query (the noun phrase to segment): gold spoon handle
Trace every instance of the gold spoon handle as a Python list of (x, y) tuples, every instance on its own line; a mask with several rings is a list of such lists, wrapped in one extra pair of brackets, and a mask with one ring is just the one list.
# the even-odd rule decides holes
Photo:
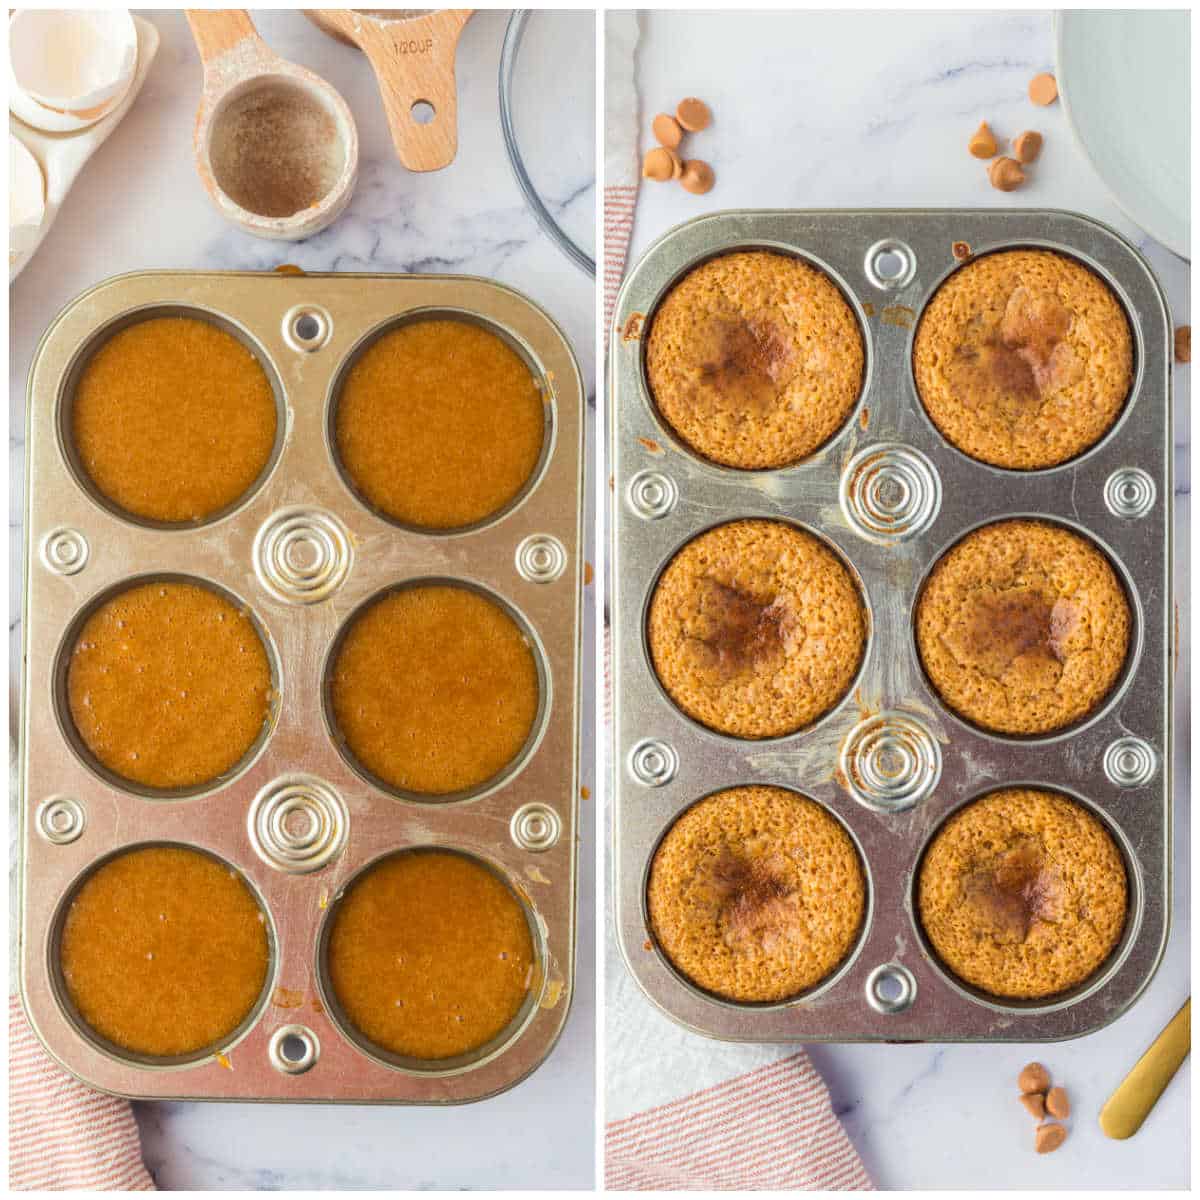
[(1190, 1051), (1190, 997), (1135, 1065), (1100, 1111), (1099, 1122), (1104, 1133), (1110, 1138), (1127, 1139), (1135, 1134)]

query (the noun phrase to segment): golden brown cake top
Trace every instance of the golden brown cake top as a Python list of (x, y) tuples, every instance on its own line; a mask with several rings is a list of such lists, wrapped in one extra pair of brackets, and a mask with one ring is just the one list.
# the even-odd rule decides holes
[(720, 792), (690, 807), (671, 827), (657, 849), (651, 867), (647, 897), (651, 927), (658, 944), (675, 967), (699, 987), (728, 999), (744, 1002), (773, 1002), (788, 999), (816, 986), (840, 966), (856, 941), (865, 911), (865, 877), (855, 845), (837, 819), (818, 803), (778, 787), (746, 786)]
[(985, 526), (962, 539), (936, 565), (920, 597), (916, 616), (918, 645), (925, 670), (941, 698), (958, 714), (991, 731), (1015, 734), (1041, 734), (1063, 728), (1088, 716), (1111, 691), (1124, 665), (1130, 641), (1131, 615), (1125, 592), (1106, 556), (1085, 538), (1062, 527), (1039, 521), (1009, 520)]
[(1117, 419), (1128, 396), (1133, 377), (1133, 343), (1128, 321), (1114, 294), (1098, 276), (1074, 260), (1047, 250), (1014, 250), (987, 255), (956, 270), (939, 289), (921, 316), (914, 347), (914, 367), (919, 394), (933, 422), (950, 442), (972, 457), (996, 466), (1026, 470), (1050, 467), (1074, 457), (1099, 441)]
[(539, 462), (545, 434), (545, 405), (540, 387), (524, 361), (499, 335), (465, 320), (429, 319), (407, 323), (380, 336), (359, 356), (345, 378), (338, 398), (335, 423), (338, 454), (353, 483), (373, 506), (399, 523), (429, 529), (452, 529), (481, 522), (508, 506), (526, 484)]
[(268, 654), (250, 616), (210, 588), (175, 580), (132, 585), (110, 597), (87, 618), (72, 649), (67, 672), (67, 691), (72, 720), (84, 744), (101, 764), (125, 779), (155, 789), (193, 788), (216, 780), (239, 764), (262, 732), (269, 715), (272, 683)]
[(764, 251), (726, 253), (692, 270), (675, 285), (654, 313), (645, 351), (649, 387), (661, 415), (686, 445), (712, 462), (743, 469), (780, 468), (809, 456), (840, 428), (860, 395), (865, 355), (858, 322), (840, 291), (825, 274), (795, 257)]
[(102, 1037), (130, 1052), (160, 1057), (186, 1055), (218, 1045), (238, 1028), (258, 1002), (266, 979), (269, 950), (265, 917), (249, 887), (235, 871), (200, 852), (177, 846), (153, 846), (120, 853), (93, 872), (80, 887), (66, 914), (59, 957), (68, 994), (83, 1020)]
[(352, 1025), (372, 1043), (394, 1053), (424, 1059), (445, 1058), (473, 1051), (504, 1032), (518, 1013), (533, 983), (535, 956), (529, 927), (519, 900), (492, 871), (462, 855), (434, 850), (400, 853), (371, 868), (353, 884), (338, 905), (328, 944), (328, 963), (333, 990)]
[(497, 602), (463, 586), (415, 585), (391, 592), (361, 611), (347, 631), (332, 667), (331, 696), (336, 725), (350, 752), (366, 769), (387, 784), (403, 791), (439, 795), (475, 788), (503, 770), (523, 749), (537, 714), (540, 686), (533, 652), (521, 628)]
[(72, 436), (83, 469), (101, 493), (121, 509), (142, 519), (172, 523), (196, 522), (216, 514), (241, 498), (265, 469), (273, 451), (277, 428), (276, 400), (269, 379), (255, 355), (234, 336), (201, 318), (163, 317), (143, 320), (116, 333), (93, 353), (80, 375), (71, 407)]
[(654, 668), (669, 696), (692, 718), (713, 729), (744, 738), (780, 737), (810, 724), (841, 701), (858, 670), (865, 647), (866, 616), (858, 587), (839, 557), (816, 537), (783, 522), (757, 519), (732, 522), (704, 532), (683, 547), (663, 571), (651, 601), (648, 618), (648, 641)]
[(993, 995), (1009, 998), (1044, 998), (1071, 988), (1088, 979), (1109, 957), (1125, 926), (1127, 884), (1123, 858), (1103, 824), (1079, 803), (1056, 793), (1030, 789), (1009, 789), (990, 794), (958, 811), (939, 830), (920, 865), (917, 902), (922, 924), (936, 953), (956, 976)]

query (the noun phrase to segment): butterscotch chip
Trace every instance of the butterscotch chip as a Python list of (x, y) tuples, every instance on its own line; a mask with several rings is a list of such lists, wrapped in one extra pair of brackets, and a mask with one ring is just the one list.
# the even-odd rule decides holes
[(740, 1003), (786, 1000), (816, 986), (843, 963), (859, 935), (865, 908), (864, 872), (855, 845), (840, 823), (820, 804), (781, 788), (749, 785), (720, 792), (690, 807), (671, 827), (657, 849), (651, 865), (647, 896), (650, 924), (661, 950), (676, 968), (699, 987)]
[(59, 953), (65, 987), (79, 1015), (97, 1034), (127, 1051), (157, 1057), (188, 1055), (214, 1047), (237, 1030), (259, 1000), (266, 979), (269, 955), (267, 927), (260, 905), (240, 875), (205, 854), (180, 846), (152, 846), (123, 851), (93, 872), (78, 890), (66, 914)]
[(1128, 319), (1110, 289), (1090, 270), (1071, 259), (1050, 251), (1014, 250), (976, 258), (955, 271), (939, 289), (921, 316), (914, 347), (914, 369), (919, 395), (934, 424), (951, 443), (975, 459), (997, 466), (1028, 470), (1053, 466), (1071, 459), (1099, 441), (1115, 423), (1129, 395), (1133, 377), (1133, 344)]
[(679, 125), (689, 132), (698, 132), (704, 130), (711, 124), (712, 116), (709, 107), (702, 101), (694, 97), (689, 97), (680, 101), (677, 107), (676, 114)]
[(665, 147), (659, 146), (651, 149), (644, 155), (642, 171), (643, 177), (661, 182), (667, 181), (673, 178), (677, 156)]
[(1045, 1099), (1045, 1109), (1054, 1118), (1065, 1119), (1070, 1116), (1070, 1104), (1068, 1095), (1063, 1087), (1053, 1087), (1047, 1093)]
[(767, 738), (793, 733), (816, 720), (840, 702), (856, 675), (865, 648), (866, 622), (860, 592), (840, 559), (814, 536), (779, 521), (743, 520), (719, 526), (696, 537), (677, 553), (658, 580), (648, 611), (648, 640), (653, 666), (668, 695), (689, 716), (712, 729), (743, 738)]
[(1025, 176), (1018, 162), (1011, 157), (1001, 157), (992, 162), (988, 170), (988, 175), (990, 183), (999, 190), (1007, 192), (1015, 190), (1025, 182)]
[(1020, 164), (1029, 164), (1035, 162), (1040, 155), (1043, 144), (1043, 137), (1038, 131), (1023, 131), (1015, 140), (1013, 144), (1014, 156)]
[(1051, 73), (1043, 73), (1034, 77), (1030, 82), (1028, 90), (1029, 97), (1032, 102), (1040, 106), (1046, 106), (1054, 102), (1058, 96), (1058, 88), (1056, 78)]
[(854, 314), (835, 285), (822, 273), (796, 258), (764, 250), (723, 254), (690, 271), (669, 293), (652, 317), (646, 352), (647, 375), (652, 395), (663, 418), (691, 449), (716, 463), (744, 469), (779, 468), (801, 461), (828, 440), (845, 422), (862, 388), (864, 356), (862, 337)]
[(1030, 1092), (1023, 1094), (1020, 1098), (1021, 1103), (1035, 1119), (1040, 1120), (1045, 1117), (1047, 1109), (1045, 1095), (1041, 1092)]
[(1083, 806), (1057, 793), (1032, 789), (1006, 789), (973, 802), (950, 817), (936, 834), (919, 867), (918, 907), (921, 924), (936, 954), (955, 976), (991, 995), (1008, 999), (1035, 999), (1055, 995), (1086, 981), (1109, 958), (1124, 929), (1127, 905), (1126, 873), (1120, 853), (1104, 825)]
[(1022, 1092), (1027, 1094), (1034, 1093), (1041, 1095), (1044, 1103), (1044, 1094), (1050, 1086), (1050, 1077), (1045, 1067), (1039, 1062), (1031, 1062), (1024, 1067), (1017, 1078), (1018, 1086)]
[(208, 321), (189, 317), (161, 317), (140, 321), (114, 334), (91, 356), (80, 375), (71, 406), (72, 438), (84, 472), (103, 496), (132, 516), (161, 523), (188, 524), (211, 518), (239, 500), (259, 478), (270, 460), (277, 434), (277, 409), (273, 388), (257, 357), (236, 337)]
[(1065, 1142), (1068, 1132), (1064, 1126), (1051, 1122), (1039, 1126), (1035, 1133), (1035, 1148), (1037, 1153), (1042, 1154), (1053, 1152)]
[(969, 153), (973, 156), (980, 159), (989, 159), (996, 155), (998, 148), (997, 142), (994, 135), (986, 122), (982, 122), (969, 141), (968, 146)]
[(331, 669), (330, 694), (336, 725), (353, 757), (382, 782), (405, 791), (436, 795), (471, 789), (486, 782), (507, 767), (523, 748), (537, 716), (539, 685), (535, 659), (526, 637), (514, 619), (494, 601), (462, 586), (432, 584), (403, 588), (383, 596), (361, 612), (347, 631)]
[(1129, 648), (1131, 617), (1128, 600), (1108, 559), (1090, 541), (1061, 527), (1037, 521), (1011, 520), (988, 525), (966, 536), (937, 563), (917, 602), (916, 633), (922, 664), (941, 699), (957, 714), (992, 732), (1028, 735), (1049, 733), (1085, 718), (1103, 702), (1120, 675)]
[(652, 121), (652, 131), (661, 146), (676, 150), (682, 141), (683, 131), (678, 122), (673, 116), (665, 113), (658, 113)]
[(694, 194), (704, 194), (711, 190), (715, 182), (715, 177), (712, 167), (707, 163), (701, 160), (692, 159), (686, 161), (683, 165), (680, 177), (680, 182), (684, 189)]
[(1176, 328), (1174, 334), (1174, 352), (1176, 361), (1180, 363), (1190, 363), (1190, 325), (1184, 325)]
[(100, 764), (126, 780), (155, 789), (193, 788), (211, 783), (233, 769), (252, 747), (268, 719), (272, 684), (268, 654), (250, 616), (208, 587), (176, 581), (132, 585), (101, 604), (86, 620), (72, 649), (66, 678), (71, 719), (83, 743)]

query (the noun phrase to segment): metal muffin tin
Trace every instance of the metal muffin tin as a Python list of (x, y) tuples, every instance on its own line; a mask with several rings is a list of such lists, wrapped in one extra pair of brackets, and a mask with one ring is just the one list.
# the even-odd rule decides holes
[[(583, 385), (574, 355), (554, 321), (522, 295), (488, 280), (450, 276), (147, 272), (108, 279), (70, 304), (50, 326), (37, 352), (29, 383), (22, 738), (21, 989), (27, 1013), (48, 1051), (79, 1079), (107, 1091), (142, 1098), (447, 1103), (477, 1100), (513, 1086), (547, 1057), (564, 1024), (572, 992), (575, 933)], [(500, 599), (525, 627), (537, 659), (543, 695), (537, 724), (517, 769), (468, 797), (418, 802), (374, 787), (342, 756), (327, 723), (323, 676), (330, 647), (357, 606), (383, 590), (420, 578), (461, 582)], [(397, 322), (425, 314), (485, 323), (519, 351), (541, 382), (546, 405), (546, 449), (531, 485), (501, 517), (462, 533), (432, 534), (402, 529), (366, 508), (339, 473), (327, 429), (341, 371), (359, 348)], [(139, 1061), (94, 1041), (71, 1010), (57, 967), (58, 922), (78, 881), (118, 849), (146, 843), (179, 843), (204, 849), (241, 872), (266, 910), (272, 959), (261, 1003), (239, 1031), (192, 1062)], [(139, 792), (86, 764), (63, 703), (63, 653), (82, 613), (131, 577), (191, 577), (231, 593), (254, 617), (274, 662), (277, 695), (269, 729), (247, 763), (213, 786), (187, 797)], [(530, 998), (506, 1035), (471, 1056), (432, 1064), (405, 1063), (362, 1047), (338, 1013), (319, 959), (323, 932), (348, 881), (389, 852), (417, 847), (451, 848), (482, 860), (510, 883), (525, 905), (540, 960)], [(195, 528), (156, 529), (115, 513), (85, 490), (72, 464), (64, 407), (86, 356), (107, 336), (138, 318), (171, 313), (197, 314), (227, 328), (256, 351), (275, 387), (280, 416), (275, 459), (263, 478), (233, 510)]]
[[(1097, 1030), (1124, 1012), (1148, 984), (1164, 951), (1170, 917), (1173, 621), (1170, 325), (1162, 292), (1143, 258), (1107, 226), (1071, 213), (1029, 210), (729, 211), (695, 219), (659, 238), (629, 274), (616, 304), (609, 365), (612, 397), (615, 895), (619, 938), (629, 968), (648, 997), (677, 1022), (712, 1037), (759, 1042), (1056, 1040)], [(917, 397), (911, 361), (916, 324), (934, 291), (961, 262), (993, 250), (1045, 247), (1077, 258), (1107, 280), (1129, 315), (1135, 341), (1135, 384), (1120, 421), (1096, 447), (1061, 467), (1033, 472), (996, 469), (970, 459), (940, 436)], [(719, 735), (685, 717), (661, 689), (646, 650), (645, 616), (658, 575), (682, 545), (707, 528), (744, 516), (780, 519), (803, 526), (830, 544), (857, 573), (869, 614), (870, 638), (858, 680), (836, 710), (798, 734), (759, 743)], [(842, 290), (861, 324), (866, 352), (863, 393), (842, 429), (810, 459), (785, 470), (744, 472), (705, 462), (683, 446), (657, 414), (644, 375), (644, 341), (657, 305), (685, 271), (720, 253), (754, 247), (797, 255), (825, 271)], [(824, 803), (848, 828), (864, 859), (869, 901), (861, 938), (840, 970), (807, 995), (779, 1005), (734, 1004), (705, 993), (679, 975), (657, 947), (645, 912), (648, 867), (659, 840), (681, 812), (707, 794), (745, 783), (788, 787)], [(1117, 687), (1092, 718), (1056, 736), (1013, 738), (984, 733), (949, 712), (929, 686), (917, 656), (912, 617), (923, 580), (942, 553), (975, 527), (1020, 514), (1054, 520), (1086, 534), (1108, 553), (1129, 593), (1136, 626), (1129, 662)], [(949, 813), (990, 790), (1020, 784), (1048, 787), (1082, 800), (1105, 821), (1125, 856), (1131, 886), (1126, 932), (1108, 963), (1079, 989), (1043, 1002), (1003, 1002), (975, 992), (937, 963), (914, 915), (914, 876), (924, 848)]]

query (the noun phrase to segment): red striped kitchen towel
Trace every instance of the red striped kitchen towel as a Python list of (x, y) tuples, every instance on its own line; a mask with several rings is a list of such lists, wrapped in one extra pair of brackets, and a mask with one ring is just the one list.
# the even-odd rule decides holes
[(633, 226), (634, 212), (638, 190), (637, 185), (613, 185), (604, 188), (604, 255), (603, 278), (604, 312), (604, 339), (607, 348), (616, 296), (622, 279)]
[(638, 14), (634, 12), (610, 12), (605, 15), (605, 94), (604, 213), (604, 256), (602, 268), (604, 343), (607, 349), (615, 300), (623, 275), (632, 231), (640, 174), (638, 152), (639, 104), (634, 75), (634, 66), (639, 34)]
[(608, 1124), (606, 1135), (606, 1187), (610, 1190), (873, 1190), (872, 1181), (833, 1111), (826, 1086), (802, 1051), (694, 1094)]
[(143, 1163), (139, 1132), (129, 1102), (94, 1091), (67, 1074), (48, 1057), (29, 1024), (18, 996), (9, 996), (9, 1161), (10, 1191), (134, 1191), (155, 1190), (155, 1185)]

